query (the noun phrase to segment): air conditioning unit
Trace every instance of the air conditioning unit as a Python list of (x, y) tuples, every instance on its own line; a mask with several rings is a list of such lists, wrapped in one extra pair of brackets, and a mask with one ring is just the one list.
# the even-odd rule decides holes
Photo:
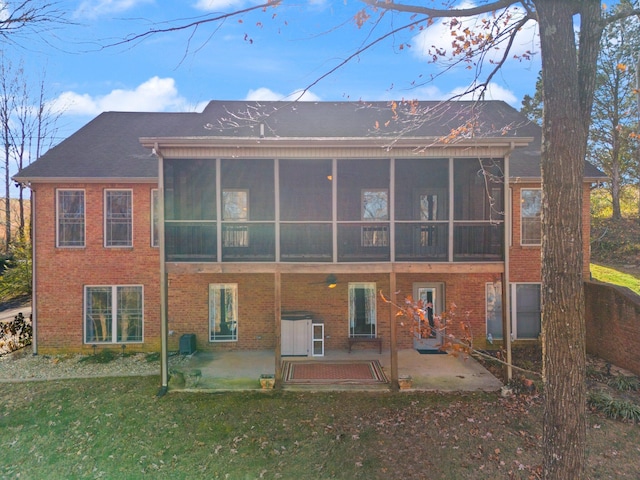
[(179, 346), (179, 351), (180, 355), (190, 355), (196, 352), (196, 334), (183, 334), (180, 339)]

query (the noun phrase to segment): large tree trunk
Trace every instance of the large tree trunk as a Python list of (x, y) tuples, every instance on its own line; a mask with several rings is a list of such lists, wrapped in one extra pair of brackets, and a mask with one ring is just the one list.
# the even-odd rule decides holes
[[(599, 0), (566, 1), (535, 0), (540, 30), (544, 105), (542, 161), (543, 196), (542, 217), (542, 316), (544, 396), (543, 446), (544, 450), (544, 477), (554, 479), (579, 479), (583, 477), (586, 437), (586, 394), (585, 371), (586, 367), (583, 278), (582, 199), (584, 163), (595, 81), (596, 63), (601, 31), (600, 18), (601, 13)], [(580, 13), (580, 53), (576, 51), (573, 22), (575, 13)]]
[(535, 0), (540, 29), (544, 104), (542, 158), (543, 198), (542, 213), (542, 322), (544, 399), (543, 447), (544, 451), (544, 477), (555, 479), (579, 479), (583, 477), (586, 438), (585, 331), (583, 281), (582, 184), (589, 122), (584, 110), (591, 108), (587, 92), (580, 92), (584, 81), (576, 50), (573, 23), (578, 3), (589, 4), (592, 0), (580, 2), (549, 0)]

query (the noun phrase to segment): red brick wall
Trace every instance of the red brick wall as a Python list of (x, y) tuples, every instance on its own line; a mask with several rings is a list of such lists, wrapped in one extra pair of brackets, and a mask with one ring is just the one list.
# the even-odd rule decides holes
[[(207, 274), (173, 275), (169, 275), (169, 330), (174, 332), (170, 339), (170, 349), (178, 349), (179, 337), (185, 333), (196, 333), (197, 348), (205, 350), (230, 349), (271, 349), (275, 347), (275, 311), (273, 274), (239, 274), (211, 275)], [(388, 289), (388, 275), (340, 275), (338, 285), (333, 289), (327, 288), (324, 282), (327, 275), (281, 275), (282, 311), (310, 311), (325, 323), (325, 349), (347, 349), (348, 323), (348, 281), (376, 282), (377, 288)], [(208, 288), (210, 283), (238, 283), (238, 311), (239, 321), (237, 342), (208, 342)], [(379, 299), (377, 307), (378, 315), (378, 335), (382, 336), (387, 346), (390, 338), (388, 306)]]
[[(56, 186), (48, 184), (38, 184), (33, 186), (35, 194), (33, 200), (36, 219), (35, 240), (35, 259), (37, 267), (35, 309), (36, 313), (38, 349), (40, 353), (55, 351), (90, 351), (90, 347), (83, 344), (83, 289), (85, 285), (117, 285), (127, 284), (144, 285), (144, 344), (128, 344), (129, 351), (159, 349), (160, 344), (159, 299), (159, 249), (150, 247), (150, 210), (151, 184), (59, 184), (57, 188), (77, 188), (85, 190), (85, 200), (86, 244), (84, 248), (56, 248)], [(104, 248), (103, 243), (103, 201), (105, 188), (133, 189), (133, 248)]]
[[(520, 183), (511, 185), (511, 199), (513, 219), (512, 238), (510, 250), (510, 282), (541, 282), (541, 251), (540, 246), (521, 245), (521, 189), (529, 189), (540, 188), (540, 183)], [(589, 185), (585, 184), (583, 190), (582, 214), (583, 228), (583, 249), (584, 253), (583, 270), (583, 279), (589, 279), (590, 247), (590, 190)]]
[[(273, 275), (269, 274), (256, 275), (230, 274), (221, 275), (207, 274), (177, 275), (169, 275), (169, 310), (170, 350), (178, 350), (180, 335), (195, 332), (198, 350), (239, 349), (271, 349), (275, 347), (275, 321)], [(330, 289), (324, 285), (325, 275), (283, 274), (281, 280), (282, 302), (282, 311), (307, 310), (325, 322), (325, 349), (330, 350), (346, 350), (349, 332), (348, 315), (348, 282), (375, 282), (377, 290), (382, 292), (389, 298), (389, 274), (339, 274), (336, 288)], [(436, 282), (445, 282), (445, 301), (448, 309), (452, 302), (457, 304), (457, 320), (451, 323), (449, 331), (455, 334), (460, 334), (459, 321), (469, 321), (476, 343), (483, 344), (486, 335), (485, 318), (485, 283), (495, 281), (495, 274), (462, 275), (458, 274), (408, 275), (397, 275), (397, 302), (402, 302), (406, 295), (412, 295), (413, 283)], [(238, 309), (239, 321), (237, 342), (208, 342), (208, 287), (210, 283), (238, 283)], [(384, 302), (378, 295), (377, 310), (377, 334), (383, 338), (383, 348), (390, 348), (390, 321), (395, 318), (395, 308)], [(397, 335), (399, 348), (412, 348), (412, 341), (408, 322), (398, 317)], [(405, 322), (404, 328), (400, 323)]]
[(586, 343), (587, 352), (602, 358), (619, 367), (629, 370), (635, 374), (640, 376), (640, 297), (627, 289), (597, 282), (585, 282), (585, 301)]
[[(144, 285), (144, 345), (129, 345), (129, 349), (158, 350), (160, 343), (159, 257), (157, 248), (150, 247), (150, 194), (153, 184), (64, 184), (58, 188), (84, 188), (86, 203), (86, 247), (79, 249), (55, 248), (55, 187), (48, 184), (34, 185), (35, 197), (34, 209), (37, 221), (35, 236), (37, 270), (36, 285), (37, 290), (36, 305), (39, 351), (87, 351), (90, 347), (83, 345), (83, 286), (88, 285), (138, 284)], [(275, 324), (273, 275), (256, 275), (228, 274), (220, 276), (206, 274), (180, 275), (169, 275), (169, 310), (170, 349), (178, 350), (180, 334), (195, 332), (199, 349), (252, 349), (275, 348)], [(311, 310), (325, 321), (326, 349), (345, 349), (348, 332), (347, 282), (376, 282), (377, 289), (389, 294), (389, 274), (341, 274), (336, 289), (329, 289), (324, 286), (325, 274), (319, 275), (282, 275), (282, 310)], [(398, 300), (411, 293), (415, 282), (444, 282), (446, 307), (456, 302), (458, 319), (469, 319), (476, 345), (485, 345), (485, 283), (500, 280), (494, 274), (399, 274), (397, 278)], [(134, 248), (103, 248), (103, 193), (105, 188), (133, 188), (134, 211)], [(237, 342), (208, 343), (208, 287), (209, 283), (239, 283), (239, 337)], [(540, 247), (520, 246), (520, 188), (535, 188), (537, 184), (514, 184), (512, 188), (513, 222), (513, 238), (511, 248), (511, 282), (540, 282)], [(383, 337), (385, 349), (389, 347), (391, 307), (378, 299), (378, 335)], [(589, 189), (585, 187), (583, 212), (585, 256), (585, 277), (588, 277), (589, 251)], [(408, 329), (398, 326), (399, 348), (409, 348), (413, 344)], [(459, 333), (457, 325), (450, 325), (450, 332)]]

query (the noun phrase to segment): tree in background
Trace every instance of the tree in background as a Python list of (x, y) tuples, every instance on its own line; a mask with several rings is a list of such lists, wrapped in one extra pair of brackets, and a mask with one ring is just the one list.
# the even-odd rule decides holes
[[(640, 49), (640, 21), (633, 16), (621, 20), (619, 24), (609, 26), (604, 30), (597, 70), (596, 88), (588, 148), (589, 158), (610, 177), (607, 185), (612, 201), (612, 218), (621, 219), (621, 195), (623, 186), (633, 182), (633, 174), (638, 171), (638, 159), (635, 155), (640, 143), (635, 134), (638, 118), (635, 87), (637, 54)], [(630, 2), (626, 0), (616, 7), (616, 11), (630, 9)]]
[(59, 114), (54, 114), (45, 101), (45, 77), (36, 84), (37, 95), (32, 94), (33, 88), (21, 63), (17, 67), (4, 58), (0, 66), (0, 142), (2, 146), (2, 162), (4, 194), (4, 228), (5, 232), (4, 249), (7, 253), (14, 238), (13, 228), (17, 224), (17, 242), (25, 242), (27, 234), (24, 201), (24, 185), (18, 185), (18, 222), (13, 219), (11, 192), (11, 171), (18, 171), (40, 156), (43, 150), (51, 146), (55, 133), (55, 125)]
[(541, 126), (543, 117), (543, 104), (542, 93), (543, 89), (541, 72), (539, 72), (536, 82), (534, 96), (525, 95), (522, 101), (522, 105), (521, 112), (525, 114), (529, 120), (536, 123)]
[(36, 37), (51, 36), (51, 29), (67, 22), (65, 12), (58, 8), (59, 2), (52, 2), (45, 0), (22, 0), (15, 2), (0, 2), (0, 46), (7, 45), (14, 47), (26, 47), (22, 44), (28, 39), (30, 43)]

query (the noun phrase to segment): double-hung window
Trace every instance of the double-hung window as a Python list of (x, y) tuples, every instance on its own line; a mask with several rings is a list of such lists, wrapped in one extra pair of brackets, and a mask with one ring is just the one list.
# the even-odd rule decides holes
[(523, 189), (521, 192), (521, 245), (541, 245), (541, 213), (542, 191), (539, 189)]
[(106, 247), (132, 247), (132, 224), (133, 220), (132, 203), (132, 190), (105, 190), (105, 212), (104, 235)]
[(85, 286), (85, 343), (95, 344), (100, 343), (120, 343), (143, 342), (143, 287), (138, 285), (128, 286), (109, 286)]
[(238, 337), (237, 290), (237, 284), (210, 284), (209, 289), (209, 313), (210, 335), (209, 340), (212, 342), (237, 341)]
[(57, 190), (56, 204), (57, 220), (57, 247), (85, 247), (85, 194), (83, 190), (65, 190)]

